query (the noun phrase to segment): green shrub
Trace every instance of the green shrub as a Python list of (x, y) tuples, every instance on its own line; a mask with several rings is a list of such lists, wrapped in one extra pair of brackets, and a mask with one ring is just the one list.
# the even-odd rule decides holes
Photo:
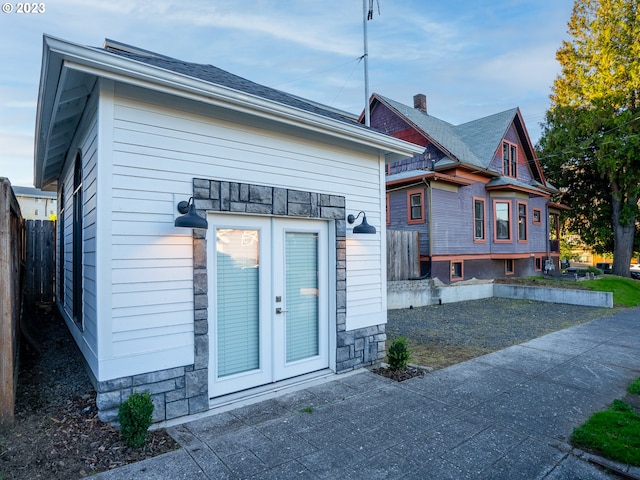
[(640, 378), (638, 378), (635, 380), (628, 386), (627, 391), (631, 394), (636, 395), (640, 395)]
[(140, 448), (145, 444), (148, 429), (152, 423), (152, 415), (154, 406), (149, 392), (140, 393), (134, 392), (127, 400), (120, 405), (119, 409), (118, 418), (121, 427), (120, 434), (128, 446), (134, 448)]
[(398, 337), (391, 344), (388, 351), (388, 360), (390, 369), (395, 370), (403, 370), (405, 369), (410, 358), (410, 353), (407, 346), (407, 339), (404, 337)]
[(591, 266), (589, 267), (588, 267), (586, 271), (589, 273), (594, 273), (595, 276), (599, 276), (603, 275), (603, 271), (600, 269), (596, 267)]

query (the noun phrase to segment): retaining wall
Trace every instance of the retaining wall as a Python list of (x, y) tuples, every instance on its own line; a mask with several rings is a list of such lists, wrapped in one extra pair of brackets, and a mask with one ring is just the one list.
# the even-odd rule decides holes
[(424, 280), (387, 282), (387, 309), (399, 309), (480, 299), (494, 297), (516, 299), (525, 299), (548, 302), (587, 306), (613, 308), (613, 293), (605, 292), (594, 292), (585, 290), (552, 288), (490, 283), (482, 283), (451, 285), (439, 285), (432, 279)]
[(570, 289), (560, 289), (514, 285), (500, 284), (494, 284), (494, 296), (497, 297), (515, 299), (526, 299), (540, 301), (586, 306), (613, 308), (613, 294), (610, 292), (597, 292), (584, 290)]

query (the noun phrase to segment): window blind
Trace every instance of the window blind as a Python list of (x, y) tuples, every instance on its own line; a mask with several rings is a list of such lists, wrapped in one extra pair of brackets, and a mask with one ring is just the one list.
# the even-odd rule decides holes
[(318, 238), (316, 233), (296, 232), (286, 232), (285, 237), (285, 246), (286, 278), (285, 283), (287, 316), (286, 317), (286, 361), (290, 362), (319, 355), (318, 294)]
[(218, 378), (259, 368), (259, 231), (224, 229), (218, 229), (216, 233), (217, 247), (217, 335)]

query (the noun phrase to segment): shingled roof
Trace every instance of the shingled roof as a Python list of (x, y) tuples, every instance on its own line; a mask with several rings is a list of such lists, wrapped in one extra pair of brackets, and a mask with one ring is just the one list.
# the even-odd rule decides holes
[(456, 127), (449, 123), (398, 102), (386, 97), (376, 94), (376, 96), (382, 100), (420, 130), (427, 134), (433, 142), (460, 162), (476, 166), (480, 166), (480, 161), (469, 147), (459, 136), (455, 130)]
[(515, 108), (456, 126), (421, 111), (380, 95), (374, 94), (381, 100), (412, 124), (427, 135), (438, 147), (449, 153), (453, 160), (471, 166), (486, 169), (490, 166), (495, 153), (507, 130), (517, 114), (519, 109)]
[(354, 115), (331, 107), (312, 102), (276, 89), (256, 83), (209, 64), (201, 64), (188, 62), (145, 50), (112, 40), (107, 39), (104, 46), (101, 50), (135, 61), (149, 65), (239, 91), (252, 96), (259, 97), (312, 113), (320, 115), (356, 126), (366, 127), (359, 123)]
[(360, 124), (356, 115), (253, 82), (211, 65), (191, 63), (107, 39), (103, 47), (87, 47), (44, 34), (42, 66), (37, 104), (34, 161), (34, 183), (38, 188), (54, 189), (65, 162), (68, 151), (98, 79), (104, 78), (154, 91), (159, 91), (207, 105), (215, 105), (228, 112), (239, 112), (244, 115), (310, 132), (323, 137), (327, 141), (344, 141), (379, 150), (387, 158), (410, 156), (421, 151), (421, 147)]
[(482, 167), (487, 168), (492, 161), (497, 148), (501, 145), (502, 139), (516, 116), (518, 109), (514, 108), (508, 110), (459, 125), (453, 128), (456, 134), (474, 153), (479, 160)]

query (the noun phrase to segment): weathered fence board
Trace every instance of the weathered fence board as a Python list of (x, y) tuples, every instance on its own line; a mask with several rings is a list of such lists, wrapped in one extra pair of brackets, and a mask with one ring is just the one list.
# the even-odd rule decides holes
[(54, 299), (55, 272), (54, 257), (55, 248), (54, 243), (55, 222), (46, 220), (27, 220), (25, 232), (26, 253), (25, 266), (25, 284), (24, 301), (30, 305), (53, 303)]
[(394, 281), (414, 279), (420, 277), (420, 262), (419, 231), (411, 231), (387, 230), (387, 281)]
[(23, 221), (17, 200), (11, 188), (10, 182), (5, 178), (0, 178), (0, 427), (11, 427), (14, 422), (15, 397), (17, 385), (17, 378), (19, 339), (19, 325), (21, 305), (21, 281), (23, 252)]

